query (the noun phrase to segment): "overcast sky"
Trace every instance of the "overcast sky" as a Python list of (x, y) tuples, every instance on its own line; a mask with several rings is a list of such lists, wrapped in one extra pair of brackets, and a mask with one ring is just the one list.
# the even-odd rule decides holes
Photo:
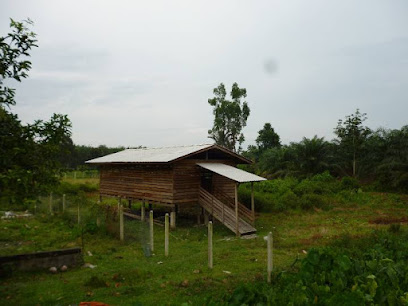
[(54, 113), (68, 114), (73, 124), (73, 139), (75, 143), (88, 145), (159, 146), (208, 143), (207, 131), (212, 125), (212, 109), (206, 100), (211, 97), (213, 88), (223, 81), (229, 91), (233, 82), (247, 89), (247, 100), (252, 111), (243, 134), (247, 137), (245, 146), (254, 142), (265, 122), (270, 122), (285, 143), (316, 135), (331, 140), (337, 120), (351, 114), (358, 108), (368, 114), (367, 125), (372, 127), (400, 128), (408, 123), (408, 1), (343, 0), (335, 1), (237, 1), (84, 1), (34, 1), (2, 0), (0, 4), (0, 36), (5, 36), (9, 29), (9, 17), (19, 21), (28, 17), (35, 22), (33, 29), (38, 35), (39, 47), (32, 51), (32, 68), (29, 78), (17, 85), (17, 105), (11, 109), (25, 122), (48, 118)]

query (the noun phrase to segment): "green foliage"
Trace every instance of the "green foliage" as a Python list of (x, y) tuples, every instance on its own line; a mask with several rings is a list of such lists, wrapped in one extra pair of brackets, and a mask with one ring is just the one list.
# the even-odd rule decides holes
[(350, 172), (350, 167), (347, 165), (351, 165), (351, 174), (356, 177), (357, 171), (357, 160), (361, 159), (360, 153), (361, 154), (365, 143), (368, 137), (372, 132), (368, 127), (363, 126), (363, 122), (367, 119), (366, 113), (360, 113), (358, 108), (355, 113), (348, 116), (344, 119), (344, 121), (340, 119), (337, 126), (334, 131), (338, 138), (337, 142), (339, 147), (339, 157), (341, 161), (345, 165), (344, 170)]
[(273, 281), (271, 286), (264, 283), (259, 283), (243, 285), (237, 288), (232, 295), (226, 295), (223, 300), (227, 305), (307, 305), (311, 304), (326, 305), (362, 305), (366, 304), (383, 305), (407, 305), (408, 281), (406, 275), (408, 275), (408, 266), (406, 262), (408, 258), (408, 236), (406, 232), (402, 235), (395, 235), (384, 232), (377, 232), (371, 238), (353, 242), (348, 239), (347, 246), (328, 247), (319, 249), (311, 249), (295, 271), (288, 272), (284, 271), (274, 275)]
[(68, 149), (72, 145), (71, 134), (71, 123), (66, 115), (54, 114), (49, 121), (36, 120), (34, 124), (22, 125), (17, 116), (7, 111), (4, 106), (15, 105), (14, 99), (15, 91), (2, 85), (4, 79), (11, 78), (18, 81), (22, 78), (26, 78), (31, 67), (31, 63), (21, 58), (29, 56), (28, 52), (32, 47), (36, 47), (35, 33), (29, 31), (26, 25), (31, 25), (32, 21), (22, 22), (11, 21), (12, 33), (0, 38), (0, 159), (0, 202), (9, 204), (22, 203), (26, 200), (33, 199), (58, 184), (61, 165), (60, 157), (70, 153)]
[[(104, 145), (101, 145), (97, 147), (88, 146), (80, 145), (74, 145), (71, 151), (71, 154), (61, 157), (61, 163), (65, 169), (84, 169), (95, 168), (96, 166), (85, 164), (85, 161), (117, 152), (126, 149), (123, 147), (108, 147)], [(143, 148), (140, 146), (136, 148)]]
[(250, 112), (247, 102), (241, 100), (247, 96), (245, 88), (239, 88), (237, 83), (233, 83), (230, 95), (232, 100), (226, 100), (226, 90), (224, 85), (222, 82), (218, 87), (213, 90), (215, 97), (208, 100), (208, 102), (213, 108), (214, 119), (213, 128), (208, 131), (209, 138), (213, 139), (216, 143), (229, 149), (235, 151), (240, 151), (240, 146), (245, 139), (242, 130), (246, 125), (246, 122)]
[(22, 125), (17, 116), (10, 113), (0, 107), (0, 183), (1, 197), (12, 203), (22, 202), (26, 199), (32, 199), (41, 193), (48, 191), (53, 186), (59, 184), (60, 166), (58, 157), (64, 154), (64, 145), (71, 136), (71, 124), (67, 116), (54, 114), (49, 121), (37, 121), (32, 125)]
[(329, 168), (329, 144), (324, 139), (315, 136), (311, 139), (305, 138), (299, 143), (291, 143), (290, 145), (281, 147), (282, 148), (277, 147), (265, 151), (259, 158), (259, 166), (260, 172), (272, 178), (277, 177), (285, 177), (289, 175), (296, 176), (302, 178), (314, 175), (323, 172)]
[(347, 176), (346, 176), (341, 179), (341, 185), (343, 189), (347, 189), (356, 190), (360, 188), (360, 186), (359, 181), (355, 178)]
[(30, 56), (29, 52), (33, 47), (37, 47), (36, 42), (36, 34), (27, 27), (30, 26), (34, 23), (29, 19), (22, 22), (17, 22), (10, 18), (10, 28), (13, 30), (4, 37), (0, 37), (0, 107), (6, 106), (15, 105), (15, 89), (10, 88), (3, 85), (4, 80), (11, 78), (19, 82), (28, 76), (28, 72), (31, 68), (31, 62), (24, 58)]
[[(276, 212), (299, 208), (306, 210), (315, 208), (330, 209), (334, 203), (346, 203), (356, 201), (359, 195), (354, 191), (360, 187), (354, 183), (358, 180), (351, 178), (345, 178), (341, 181), (334, 178), (327, 171), (320, 174), (301, 180), (292, 177), (282, 178), (260, 182), (254, 185), (255, 210), (263, 212)], [(249, 184), (240, 185), (239, 194), (240, 201), (249, 207), (251, 202), (251, 192)]]
[(272, 127), (270, 123), (265, 123), (264, 128), (259, 131), (258, 132), (258, 136), (256, 140), (256, 143), (258, 147), (261, 151), (268, 149), (270, 149), (276, 147), (280, 147), (281, 145), (279, 136)]

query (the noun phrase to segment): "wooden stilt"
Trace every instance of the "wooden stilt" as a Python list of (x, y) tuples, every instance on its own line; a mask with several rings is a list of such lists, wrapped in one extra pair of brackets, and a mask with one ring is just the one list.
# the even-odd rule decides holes
[(170, 227), (171, 229), (175, 229), (176, 227), (176, 212), (174, 211), (173, 210), (170, 214)]
[(144, 222), (145, 220), (145, 200), (142, 201), (141, 210), (141, 221)]
[(168, 256), (169, 252), (169, 215), (170, 214), (166, 213), (165, 218), (165, 256)]
[(208, 225), (209, 219), (209, 213), (206, 211), (204, 211), (204, 224), (207, 225)]

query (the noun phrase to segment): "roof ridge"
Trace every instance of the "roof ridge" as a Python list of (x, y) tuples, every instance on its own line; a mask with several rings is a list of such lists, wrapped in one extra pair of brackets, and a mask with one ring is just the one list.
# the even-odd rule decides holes
[(157, 147), (152, 147), (134, 148), (128, 148), (124, 150), (148, 150), (161, 149), (178, 148), (196, 147), (199, 146), (207, 146), (214, 145), (216, 144), (204, 143), (202, 144), (184, 145), (167, 146)]

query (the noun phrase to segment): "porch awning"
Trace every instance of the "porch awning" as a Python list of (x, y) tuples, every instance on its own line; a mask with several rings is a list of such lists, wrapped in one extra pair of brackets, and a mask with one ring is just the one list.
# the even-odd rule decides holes
[(239, 183), (252, 182), (264, 181), (266, 179), (256, 175), (234, 167), (225, 164), (219, 163), (197, 163), (197, 165), (212, 172), (213, 172)]

